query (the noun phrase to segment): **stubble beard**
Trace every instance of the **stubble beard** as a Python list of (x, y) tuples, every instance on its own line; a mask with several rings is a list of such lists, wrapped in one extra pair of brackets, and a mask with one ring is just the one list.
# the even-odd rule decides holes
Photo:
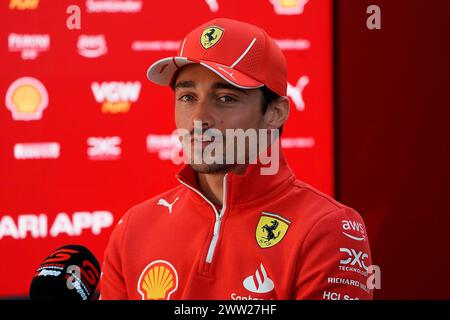
[(237, 165), (231, 164), (190, 164), (190, 166), (195, 172), (200, 173), (206, 174), (221, 173), (227, 173), (233, 170), (233, 168)]

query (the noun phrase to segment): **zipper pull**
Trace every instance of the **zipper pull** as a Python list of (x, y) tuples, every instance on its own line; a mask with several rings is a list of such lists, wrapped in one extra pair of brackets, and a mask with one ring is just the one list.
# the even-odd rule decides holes
[(214, 225), (214, 229), (213, 234), (215, 237), (218, 233), (220, 225), (221, 220), (221, 216), (219, 216), (218, 219), (217, 218)]

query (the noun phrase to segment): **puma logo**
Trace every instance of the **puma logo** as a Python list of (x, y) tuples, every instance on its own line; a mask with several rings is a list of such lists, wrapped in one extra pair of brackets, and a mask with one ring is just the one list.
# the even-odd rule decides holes
[(234, 76), (234, 74), (232, 71), (231, 73), (226, 70), (220, 66), (218, 66), (219, 69), (226, 73), (235, 80), (236, 80)]
[(295, 87), (288, 83), (287, 94), (292, 100), (298, 111), (304, 111), (305, 107), (305, 104), (303, 98), (303, 92), (305, 88), (309, 83), (310, 80), (308, 76), (304, 76), (300, 77)]
[(172, 208), (175, 203), (179, 198), (178, 196), (173, 202), (174, 203), (169, 203), (164, 199), (159, 199), (158, 203), (156, 204), (159, 205), (164, 206), (168, 208), (169, 212), (170, 215), (172, 212)]
[(217, 1), (218, 0), (205, 0), (211, 12), (217, 12), (219, 9), (219, 5)]

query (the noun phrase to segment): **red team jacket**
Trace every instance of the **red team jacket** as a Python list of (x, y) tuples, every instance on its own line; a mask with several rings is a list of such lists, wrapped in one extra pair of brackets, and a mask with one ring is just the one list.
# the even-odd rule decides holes
[(217, 208), (198, 190), (195, 172), (187, 165), (178, 173), (179, 186), (140, 204), (129, 210), (118, 223), (111, 236), (105, 255), (101, 285), (101, 299), (316, 299), (344, 300), (351, 299), (372, 299), (372, 292), (366, 285), (368, 268), (371, 264), (370, 250), (364, 222), (358, 213), (296, 178), (282, 156), (278, 175), (260, 175), (259, 165), (249, 165), (243, 175), (228, 173), (224, 179), (223, 208)]

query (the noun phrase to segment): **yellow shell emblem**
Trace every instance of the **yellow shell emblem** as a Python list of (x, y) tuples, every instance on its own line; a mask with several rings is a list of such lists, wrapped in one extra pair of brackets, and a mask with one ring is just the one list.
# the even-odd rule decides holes
[(285, 7), (295, 7), (299, 5), (299, 1), (297, 0), (279, 0), (277, 1), (280, 6)]
[(15, 89), (12, 95), (12, 101), (16, 107), (19, 112), (28, 113), (33, 113), (37, 111), (42, 101), (41, 95), (38, 89), (31, 85), (25, 84), (27, 85), (22, 85)]
[(15, 80), (9, 87), (6, 94), (5, 101), (6, 106), (11, 112), (14, 120), (38, 120), (42, 118), (43, 111), (48, 105), (48, 93), (45, 87), (38, 79), (31, 77), (22, 77)]
[(208, 26), (202, 33), (200, 41), (203, 48), (208, 49), (218, 43), (222, 37), (224, 31), (222, 28), (215, 26)]
[(169, 300), (172, 293), (176, 291), (178, 287), (178, 276), (175, 268), (169, 262), (162, 260), (158, 260), (150, 263), (142, 272), (138, 282), (138, 292), (141, 294), (142, 300)]
[(258, 244), (261, 248), (267, 248), (272, 247), (279, 243), (283, 239), (287, 232), (291, 222), (287, 219), (277, 214), (273, 213), (266, 212), (262, 212), (262, 214), (257, 225), (256, 232), (256, 240)]

